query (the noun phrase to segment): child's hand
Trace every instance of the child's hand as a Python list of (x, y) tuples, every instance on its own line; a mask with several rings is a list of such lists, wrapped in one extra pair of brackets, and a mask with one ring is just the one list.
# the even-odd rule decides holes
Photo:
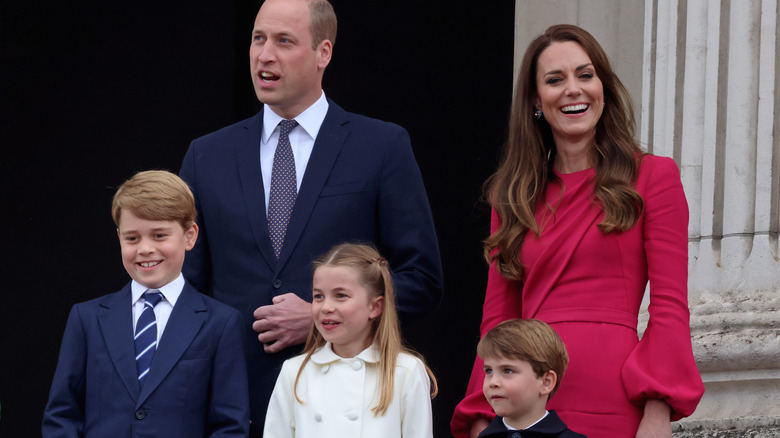
[(264, 350), (268, 353), (276, 353), (288, 347), (304, 343), (308, 335), (312, 323), (311, 304), (292, 293), (283, 294), (272, 299), (273, 304), (260, 307), (254, 311), (254, 317), (258, 320), (253, 323), (253, 329), (259, 333), (258, 338), (260, 342), (264, 344)]

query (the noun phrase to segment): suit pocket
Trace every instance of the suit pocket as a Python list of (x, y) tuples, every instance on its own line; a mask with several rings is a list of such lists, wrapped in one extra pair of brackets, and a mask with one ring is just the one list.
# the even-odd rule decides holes
[(337, 184), (327, 185), (323, 188), (320, 194), (320, 197), (326, 197), (337, 196), (360, 192), (365, 191), (365, 182), (361, 181), (356, 181), (354, 182), (349, 182)]
[(189, 349), (185, 351), (180, 360), (197, 360), (210, 359), (211, 355), (211, 351), (205, 347), (200, 349)]

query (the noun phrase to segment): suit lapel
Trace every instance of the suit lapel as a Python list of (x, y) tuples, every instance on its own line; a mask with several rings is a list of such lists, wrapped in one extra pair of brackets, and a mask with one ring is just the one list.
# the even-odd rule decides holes
[(139, 407), (159, 385), (177, 363), (183, 354), (187, 350), (205, 322), (207, 310), (200, 294), (186, 282), (183, 290), (176, 303), (167, 323), (158, 348), (152, 360), (149, 373), (146, 378), (137, 403)]
[(315, 204), (325, 184), (344, 143), (350, 132), (346, 127), (349, 122), (347, 113), (329, 99), (329, 108), (315, 142), (288, 225), (283, 247), (280, 254), (279, 260), (275, 268), (275, 274), (279, 273), (296, 246), (305, 227), (309, 220)]
[(131, 292), (129, 282), (121, 291), (106, 298), (100, 305), (101, 309), (98, 318), (100, 328), (110, 357), (118, 373), (126, 388), (134, 400), (138, 399), (140, 390), (138, 382), (138, 375), (136, 367), (133, 330)]
[(255, 241), (269, 266), (273, 268), (277, 264), (268, 232), (264, 189), (260, 159), (260, 152), (262, 125), (262, 110), (256, 116), (248, 120), (236, 143), (235, 152), (243, 198)]

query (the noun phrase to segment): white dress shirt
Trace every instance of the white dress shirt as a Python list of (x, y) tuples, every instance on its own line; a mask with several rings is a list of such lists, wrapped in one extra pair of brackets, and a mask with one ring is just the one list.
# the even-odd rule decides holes
[[(297, 189), (299, 190), (318, 133), (329, 108), (328, 102), (323, 92), (318, 100), (295, 118), (298, 124), (289, 134), (289, 138), (295, 162), (297, 185)], [(260, 151), (261, 169), (264, 187), (265, 204), (267, 214), (270, 192), (272, 171), (274, 155), (278, 142), (280, 130), (279, 123), (284, 119), (275, 113), (268, 105), (264, 105), (262, 130)]]
[[(185, 282), (183, 275), (180, 273), (178, 277), (171, 282), (158, 289), (163, 295), (163, 299), (153, 308), (155, 315), (157, 326), (157, 336), (158, 346), (163, 333), (173, 308), (182, 292)], [(142, 296), (149, 289), (133, 280), (131, 283), (131, 289), (133, 320), (133, 332), (135, 332), (137, 322), (144, 308), (145, 300)]]

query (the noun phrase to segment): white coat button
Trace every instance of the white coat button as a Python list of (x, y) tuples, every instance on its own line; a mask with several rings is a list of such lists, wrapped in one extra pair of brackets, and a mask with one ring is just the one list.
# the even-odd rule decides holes
[(322, 415), (319, 413), (315, 413), (314, 416), (315, 421), (317, 422), (321, 422), (322, 420)]
[(354, 361), (353, 361), (351, 365), (353, 369), (353, 370), (358, 371), (362, 368), (362, 362), (358, 360)]
[(324, 365), (321, 369), (321, 371), (323, 374), (328, 372), (329, 368), (329, 365)]
[(358, 419), (358, 414), (356, 411), (352, 410), (347, 413), (347, 418), (352, 421), (354, 421)]

